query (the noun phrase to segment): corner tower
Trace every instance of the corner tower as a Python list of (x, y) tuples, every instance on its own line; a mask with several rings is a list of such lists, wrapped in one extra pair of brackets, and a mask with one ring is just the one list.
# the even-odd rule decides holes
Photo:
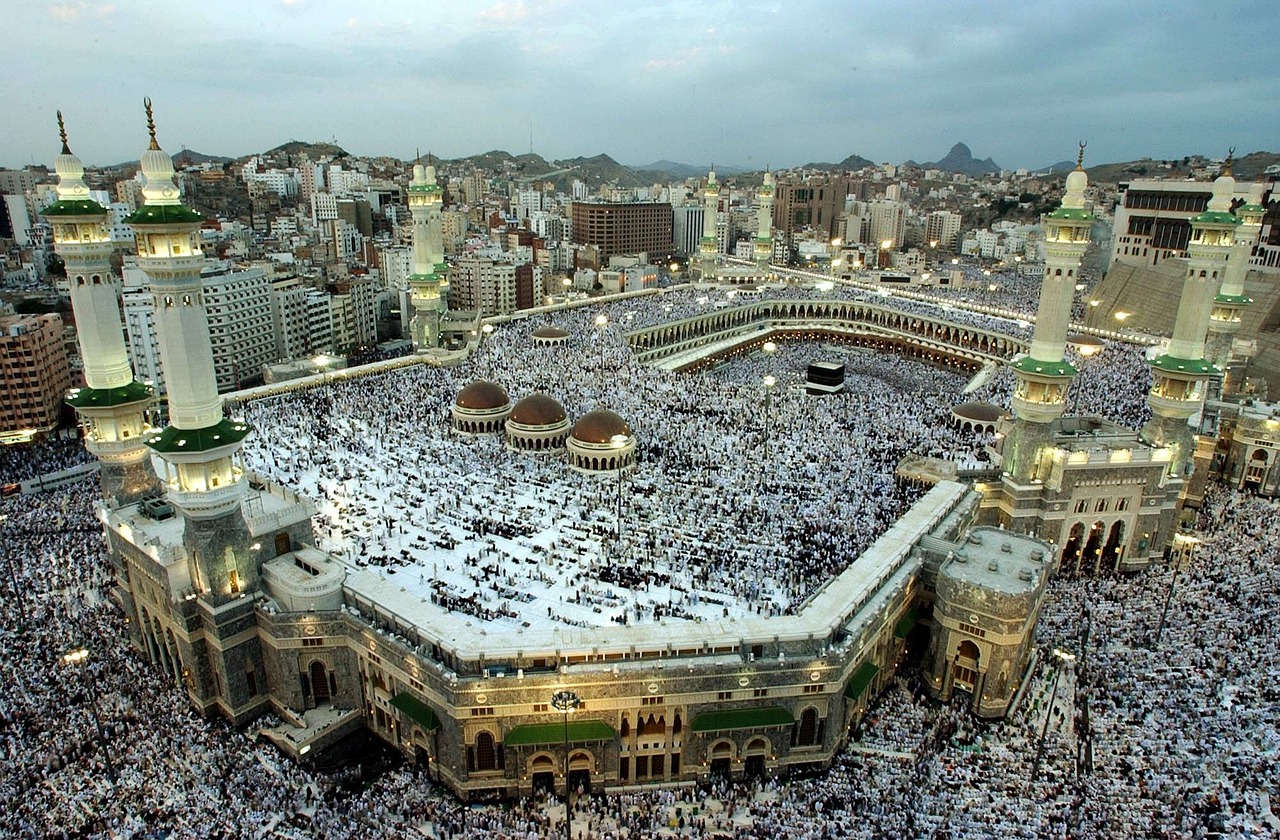
[(753, 255), (757, 268), (767, 271), (772, 261), (773, 250), (772, 227), (772, 218), (774, 199), (774, 176), (767, 170), (757, 196), (757, 233), (753, 245)]
[(1235, 182), (1231, 175), (1229, 154), (1223, 174), (1215, 180), (1207, 210), (1190, 220), (1192, 229), (1188, 249), (1187, 269), (1172, 336), (1167, 352), (1150, 360), (1153, 382), (1147, 399), (1154, 416), (1141, 432), (1143, 440), (1153, 446), (1168, 448), (1170, 452), (1170, 475), (1185, 477), (1191, 468), (1195, 445), (1188, 421), (1203, 405), (1206, 381), (1222, 373), (1206, 356), (1206, 336), (1216, 295), (1223, 280), (1238, 221), (1230, 211)]
[(1066, 338), (1081, 259), (1090, 242), (1090, 231), (1094, 218), (1085, 205), (1086, 174), (1082, 164), (1085, 144), (1081, 143), (1076, 169), (1067, 176), (1065, 193), (1061, 206), (1043, 218), (1044, 232), (1045, 266), (1032, 341), (1028, 354), (1012, 364), (1017, 382), (1011, 403), (1017, 418), (1005, 446), (1005, 470), (1016, 483), (1025, 484), (1038, 478), (1047, 465), (1040, 463), (1042, 454), (1049, 450), (1053, 432), (1052, 423), (1064, 413), (1068, 388), (1077, 371), (1064, 357)]
[(720, 192), (713, 167), (709, 173), (703, 192), (704, 205), (703, 230), (699, 243), (697, 262), (699, 277), (704, 280), (714, 279), (719, 248), (717, 233), (717, 215)]
[(110, 259), (113, 248), (106, 225), (108, 211), (89, 197), (89, 190), (83, 179), (84, 167), (69, 148), (62, 114), (57, 113), (62, 149), (54, 164), (58, 175), (57, 200), (42, 211), (53, 227), (55, 250), (65, 263), (87, 386), (71, 391), (66, 401), (75, 409), (85, 430), (85, 446), (99, 461), (103, 498), (109, 509), (118, 508), (159, 492), (159, 482), (151, 466), (146, 439), (152, 431), (146, 416), (153, 397), (151, 388), (134, 380), (125, 345), (119, 306), (119, 282), (111, 270)]
[(146, 441), (165, 463), (164, 485), (170, 502), (180, 511), (184, 521), (184, 543), (196, 593), (216, 602), (237, 596), (256, 585), (258, 574), (241, 508), (247, 487), (238, 453), (249, 426), (225, 418), (216, 384), (207, 313), (202, 292), (201, 270), (204, 260), (197, 233), (204, 217), (181, 204), (171, 159), (157, 144), (149, 99), (146, 104), (150, 146), (141, 156), (145, 204), (125, 220), (135, 230), (139, 265), (147, 275), (154, 300), (157, 343), (167, 389), (169, 426)]
[(1253, 247), (1257, 243), (1266, 209), (1262, 206), (1264, 184), (1255, 182), (1251, 187), (1246, 203), (1235, 210), (1234, 214), (1239, 221), (1225, 270), (1220, 290), (1214, 298), (1209, 326), (1208, 359), (1224, 371), (1223, 395), (1234, 393), (1243, 382), (1232, 381), (1232, 371), (1228, 370), (1235, 336), (1240, 330), (1243, 312), (1254, 301), (1245, 294), (1245, 280), (1249, 271), (1249, 262)]
[(413, 223), (412, 272), (409, 277), (410, 297), (414, 312), (411, 322), (411, 337), (416, 348), (434, 347), (439, 345), (439, 326), (441, 315), (446, 306), (448, 290), (447, 269), (442, 248), (441, 190), (437, 182), (435, 167), (429, 161), (427, 166), (415, 163), (408, 191), (408, 201)]

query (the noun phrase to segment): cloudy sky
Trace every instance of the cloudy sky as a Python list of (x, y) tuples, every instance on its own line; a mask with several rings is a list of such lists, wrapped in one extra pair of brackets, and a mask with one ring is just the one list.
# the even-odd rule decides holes
[(451, 158), (496, 149), (537, 152), (552, 160), (604, 152), (632, 166), (665, 158), (688, 163), (783, 167), (859, 154), (877, 161), (935, 160), (959, 140), (1005, 167), (1037, 167), (1072, 157), (1077, 139), (1087, 139), (1092, 162), (1175, 156), (1280, 149), (1280, 64), (1272, 59), (1280, 34), (1280, 2), (1145, 2), (1141, 0), (999, 2), (827, 0), (665, 2), (661, 0), (251, 0), (5, 0), (8, 41), (0, 56), (0, 167), (51, 161), (58, 149), (54, 110), (65, 112), (74, 150), (89, 164), (135, 160), (146, 142), (141, 98), (153, 98), (162, 146), (232, 156), (264, 150), (290, 139), (333, 140), (355, 154), (411, 157), (417, 148)]

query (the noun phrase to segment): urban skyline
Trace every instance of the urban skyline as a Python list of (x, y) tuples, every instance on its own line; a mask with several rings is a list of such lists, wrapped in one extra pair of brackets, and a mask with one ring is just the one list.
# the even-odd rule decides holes
[[(139, 100), (146, 94), (157, 102), (162, 144), (234, 157), (292, 140), (334, 140), (353, 154), (411, 157), (417, 147), (450, 159), (498, 149), (560, 159), (604, 153), (632, 167), (666, 159), (764, 169), (840, 160), (853, 153), (878, 161), (937, 160), (957, 139), (1006, 168), (1040, 168), (1061, 159), (1062, 134), (1090, 138), (1090, 159), (1108, 161), (1266, 150), (1280, 127), (1278, 71), (1240, 49), (1255, 36), (1280, 31), (1280, 10), (1258, 2), (1210, 10), (1195, 4), (1078, 4), (1056, 7), (997, 4), (975, 8), (935, 3), (849, 9), (834, 3), (654, 5), (601, 12), (572, 0), (542, 3), (499, 2), (474, 11), (444, 4), (394, 3), (355, 9), (306, 0), (204, 7), (68, 0), (13, 8), (10, 18), (29, 48), (2, 59), (9, 78), (37, 81), (11, 89), (0, 162), (8, 167), (47, 161), (53, 113), (59, 107), (71, 118), (76, 151), (91, 165), (109, 165), (132, 159), (143, 130)], [(1026, 67), (1035, 64), (1038, 79), (1057, 80), (1061, 93), (1027, 87)]]

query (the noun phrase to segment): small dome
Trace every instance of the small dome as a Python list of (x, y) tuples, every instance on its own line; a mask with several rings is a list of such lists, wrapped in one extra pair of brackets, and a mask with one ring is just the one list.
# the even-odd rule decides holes
[(509, 405), (510, 400), (504, 388), (496, 383), (482, 380), (478, 380), (467, 385), (458, 394), (456, 398), (456, 405), (463, 408), (480, 411), (497, 409)]
[(596, 410), (583, 415), (574, 425), (571, 435), (574, 439), (587, 443), (605, 444), (611, 443), (613, 438), (619, 435), (630, 438), (633, 433), (626, 421), (612, 410)]
[(563, 422), (567, 417), (566, 411), (558, 401), (547, 395), (539, 393), (535, 393), (522, 398), (515, 406), (509, 418), (510, 423), (526, 426), (548, 426)]
[(560, 328), (552, 326), (544, 326), (534, 330), (531, 337), (545, 339), (561, 339), (569, 336), (568, 332)]
[(955, 407), (952, 412), (955, 417), (973, 422), (994, 423), (1005, 414), (1004, 410), (993, 404), (982, 402), (970, 402)]

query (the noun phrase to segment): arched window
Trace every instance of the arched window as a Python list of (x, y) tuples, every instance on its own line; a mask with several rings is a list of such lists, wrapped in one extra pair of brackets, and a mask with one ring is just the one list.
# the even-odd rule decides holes
[(809, 708), (802, 715), (799, 725), (797, 744), (801, 746), (806, 746), (815, 744), (817, 739), (818, 721), (817, 709)]

